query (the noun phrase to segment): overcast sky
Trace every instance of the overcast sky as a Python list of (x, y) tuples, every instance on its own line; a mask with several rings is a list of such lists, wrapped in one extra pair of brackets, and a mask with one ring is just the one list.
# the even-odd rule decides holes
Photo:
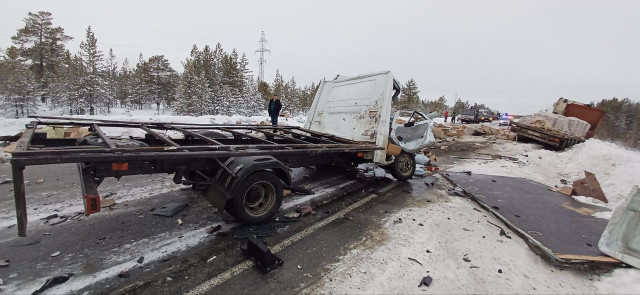
[(640, 99), (640, 1), (359, 1), (114, 1), (26, 1), (0, 1), (0, 49), (11, 45), (10, 38), (22, 24), (27, 12), (45, 10), (53, 13), (54, 25), (61, 26), (75, 39), (66, 46), (76, 52), (88, 25), (92, 25), (98, 40), (98, 45), (105, 53), (110, 47), (122, 61), (126, 56), (134, 66), (140, 52), (146, 57), (161, 54), (167, 56), (175, 70), (182, 70), (181, 62), (187, 57), (193, 44), (214, 46), (219, 41), (227, 51), (235, 48), (249, 57), (251, 69), (257, 74), (258, 68), (256, 51), (261, 31), (265, 31), (271, 53), (266, 56), (266, 81), (272, 81), (277, 68), (287, 80), (293, 75), (300, 86), (323, 78), (332, 79), (336, 74), (349, 75), (390, 69), (402, 83), (413, 77), (418, 82), (421, 99), (435, 99), (443, 94), (451, 105), (456, 95), (465, 100), (486, 104), (503, 112), (525, 114), (534, 112), (552, 104), (559, 96), (585, 102), (614, 97)]

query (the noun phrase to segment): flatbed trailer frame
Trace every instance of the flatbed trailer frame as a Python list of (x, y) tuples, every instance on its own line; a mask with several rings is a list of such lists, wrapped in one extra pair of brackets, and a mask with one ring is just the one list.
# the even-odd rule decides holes
[[(199, 190), (206, 190), (205, 198), (221, 212), (226, 209), (229, 202), (235, 198), (234, 193), (243, 187), (250, 175), (262, 172), (276, 176), (284, 185), (292, 186), (289, 168), (320, 165), (334, 165), (351, 166), (372, 160), (374, 151), (385, 149), (369, 142), (358, 142), (311, 130), (293, 126), (201, 124), (160, 122), (133, 122), (57, 117), (33, 117), (18, 141), (11, 159), (17, 220), (18, 235), (24, 237), (27, 233), (26, 195), (23, 171), (27, 166), (52, 164), (77, 163), (85, 208), (85, 215), (100, 212), (100, 199), (97, 188), (105, 177), (120, 177), (129, 175), (163, 173), (174, 174), (174, 183), (190, 185)], [(92, 143), (77, 145), (78, 139), (60, 138), (47, 138), (45, 133), (35, 132), (41, 126), (89, 127)], [(109, 137), (102, 129), (111, 127), (139, 129), (145, 132), (144, 138)], [(160, 133), (164, 131), (174, 132), (181, 135), (173, 138)], [(266, 188), (281, 188), (279, 183), (271, 182)], [(282, 191), (275, 190), (281, 201)], [(249, 216), (249, 223), (259, 219)]]
[(550, 146), (561, 150), (585, 141), (586, 140), (582, 137), (571, 136), (554, 130), (526, 124), (522, 124), (517, 122), (512, 122), (510, 129), (513, 132), (519, 137), (521, 136)]

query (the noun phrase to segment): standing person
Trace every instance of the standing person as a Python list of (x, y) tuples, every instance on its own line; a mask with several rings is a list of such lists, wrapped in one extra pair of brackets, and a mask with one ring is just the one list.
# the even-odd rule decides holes
[(444, 113), (444, 122), (447, 122), (448, 116), (449, 115), (448, 110), (445, 110)]
[(456, 114), (454, 110), (452, 113), (452, 117), (451, 121), (454, 125), (455, 124), (456, 116)]
[(277, 95), (273, 95), (273, 97), (269, 102), (268, 109), (268, 113), (271, 119), (272, 126), (277, 126), (278, 124), (278, 119), (282, 106), (281, 101), (279, 100)]

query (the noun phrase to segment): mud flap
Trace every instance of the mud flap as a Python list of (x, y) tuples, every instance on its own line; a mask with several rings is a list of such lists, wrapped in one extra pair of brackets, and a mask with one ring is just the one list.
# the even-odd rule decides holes
[(221, 185), (214, 181), (209, 186), (205, 195), (206, 199), (217, 209), (219, 213), (223, 212), (225, 208), (227, 200), (231, 199), (232, 196), (228, 193), (226, 189), (224, 189)]

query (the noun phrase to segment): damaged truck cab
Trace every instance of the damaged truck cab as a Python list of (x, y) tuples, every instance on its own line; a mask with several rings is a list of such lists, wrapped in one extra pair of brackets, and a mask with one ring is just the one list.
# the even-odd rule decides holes
[(364, 153), (363, 157), (390, 171), (395, 178), (399, 180), (410, 179), (415, 171), (415, 164), (414, 153), (435, 140), (432, 135), (433, 123), (433, 116), (428, 116), (416, 111), (399, 111), (392, 115), (392, 102), (400, 95), (401, 87), (390, 71), (385, 71), (350, 77), (338, 76), (334, 81), (322, 81), (317, 92), (307, 118), (305, 128), (360, 142), (372, 143), (385, 149)]

